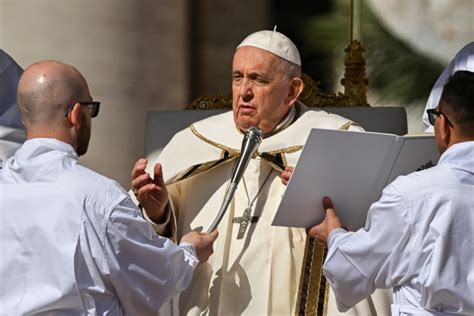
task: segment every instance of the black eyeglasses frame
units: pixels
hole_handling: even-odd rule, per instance
[[[91,115],[92,118],[96,117],[99,113],[100,106],[101,102],[99,101],[91,101],[89,102],[76,102],[71,104],[66,107],[65,113],[65,117],[67,117],[74,107],[75,104],[79,103],[79,104],[84,106],[89,105],[93,105]]]
[[[444,115],[447,121],[450,126],[453,126],[448,117],[442,112],[435,109],[427,109],[426,112],[428,116],[428,120],[431,125],[434,126],[434,123],[437,117]]]

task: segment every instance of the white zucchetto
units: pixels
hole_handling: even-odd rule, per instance
[[[263,30],[254,33],[246,37],[237,47],[237,49],[244,46],[250,46],[258,48],[265,50],[301,67],[301,62],[300,55],[297,48],[293,42],[285,35],[274,30],[274,31]]]

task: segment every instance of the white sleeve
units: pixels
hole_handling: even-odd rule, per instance
[[[0,169],[7,159],[14,155],[15,151],[19,149],[26,139],[26,132],[22,129],[5,126],[0,124]]]
[[[408,207],[394,186],[388,186],[384,191],[380,200],[370,207],[365,228],[360,229],[356,232],[347,232],[343,230],[337,230],[329,236],[328,243],[329,247],[324,266],[324,273],[335,294],[339,309],[343,311],[354,305],[374,292],[376,288],[390,288],[409,276],[411,239],[411,226],[409,221]]]
[[[107,224],[106,233],[105,248],[110,278],[126,314],[134,315],[155,314],[164,303],[187,287],[191,280],[194,269],[199,263],[192,245],[178,246],[168,239],[157,235],[149,223],[141,216],[140,212],[129,198],[122,201],[113,211]]]

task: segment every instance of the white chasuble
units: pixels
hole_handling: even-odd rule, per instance
[[[303,104],[298,104],[298,117],[295,122],[285,129],[263,140],[255,157],[250,161],[227,212],[218,227],[219,236],[214,245],[214,253],[207,263],[201,264],[196,268],[190,287],[159,312],[163,315],[291,315],[302,313],[317,315],[338,315],[333,296],[321,274],[323,248],[318,246],[312,257],[306,252],[313,242],[307,242],[306,230],[299,228],[277,227],[271,225],[285,188],[280,179],[280,173],[286,165],[295,165],[311,128],[363,130],[355,124],[342,117],[321,111],[307,111]],[[243,136],[235,127],[231,111],[198,122],[176,134],[157,159],[150,159],[148,173],[158,161],[162,163],[165,180],[168,186],[173,214],[170,220],[173,236],[178,239],[191,230],[207,231],[219,211],[228,184],[234,160],[238,157]],[[379,315],[390,315],[390,294],[375,302],[365,300],[344,315],[375,315],[375,306]],[[303,284],[301,275],[304,270],[312,271],[311,284]],[[248,216],[246,227],[241,227],[244,215]]]

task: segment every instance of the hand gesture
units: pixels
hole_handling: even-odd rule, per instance
[[[163,179],[162,167],[159,163],[154,166],[154,177],[152,180],[149,174],[145,172],[147,161],[146,159],[139,159],[136,163],[132,171],[132,189],[139,203],[144,207],[147,214],[152,221],[159,223],[163,216],[166,205],[168,202],[168,192]]]
[[[195,247],[196,254],[200,262],[206,262],[210,256],[213,252],[213,244],[216,239],[218,235],[218,231],[214,229],[214,231],[208,234],[204,233],[200,233],[195,231],[192,231],[182,237],[181,242],[187,242],[191,244]]]

